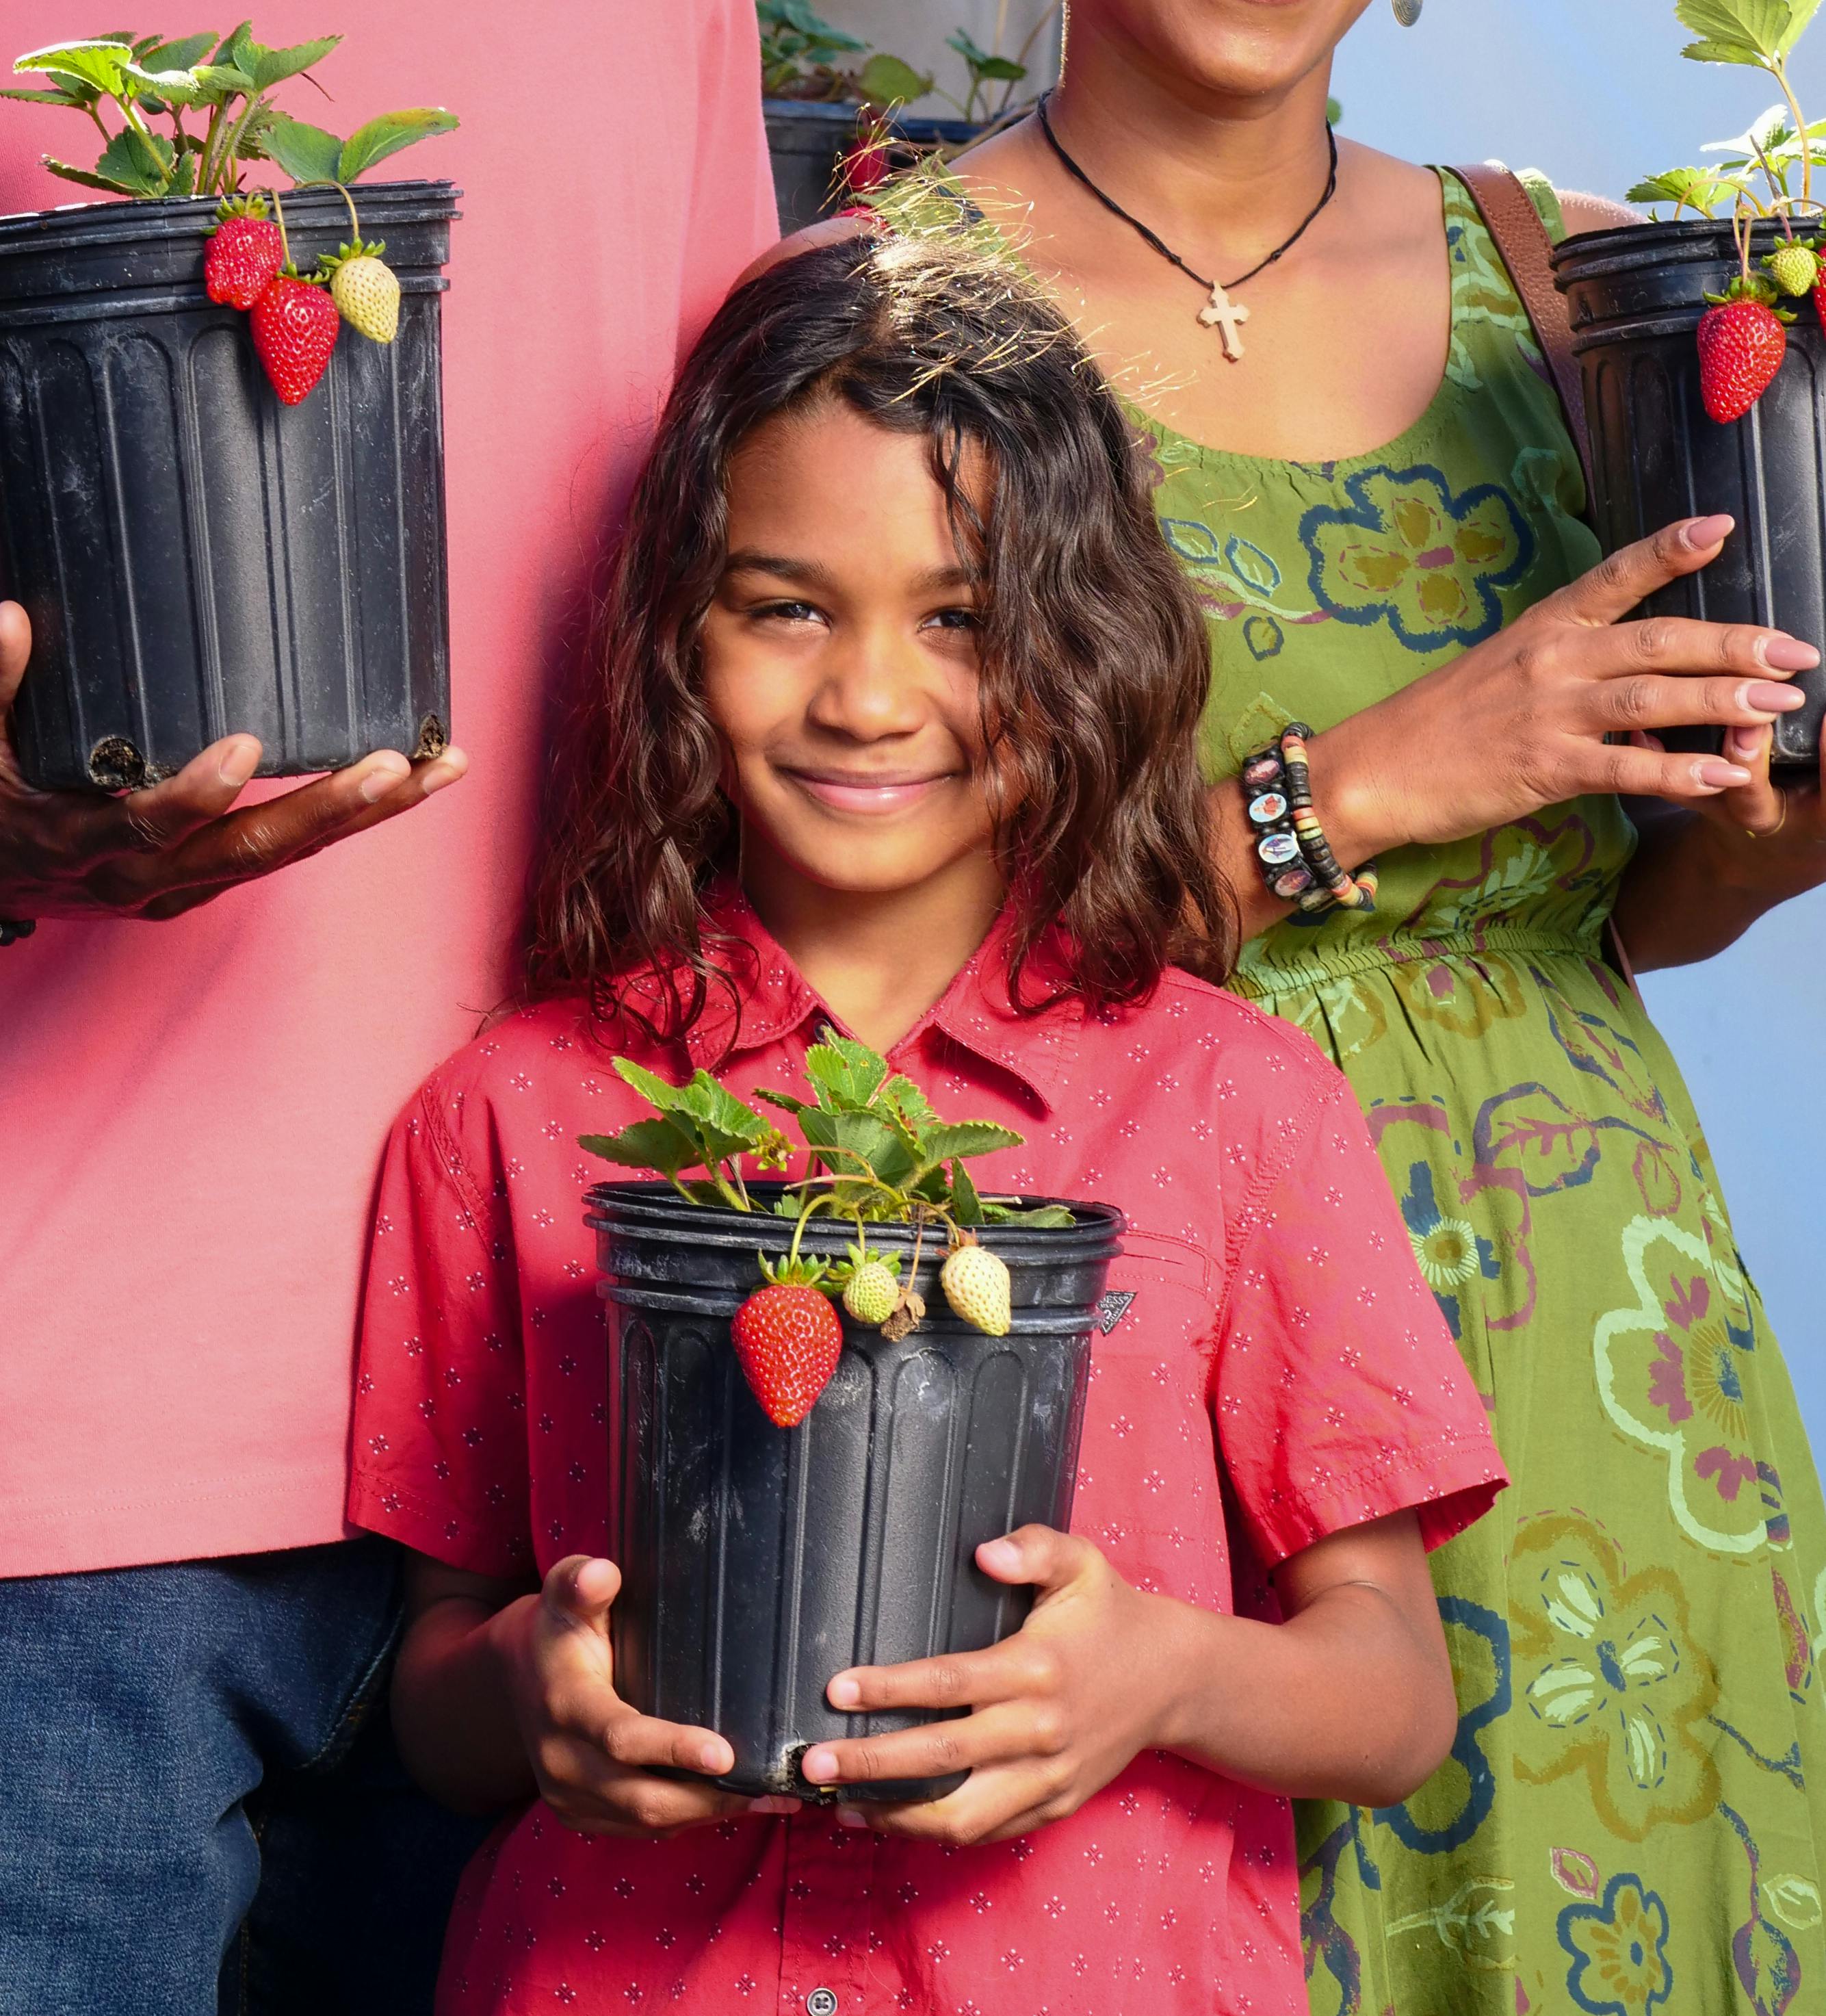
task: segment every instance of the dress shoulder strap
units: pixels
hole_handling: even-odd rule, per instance
[[[1540,212],[1520,178],[1500,163],[1489,162],[1453,167],[1450,171],[1468,189],[1508,270],[1544,357],[1584,473],[1588,500],[1594,495],[1590,443],[1581,373],[1573,352],[1565,300],[1555,284],[1551,263],[1552,244]]]

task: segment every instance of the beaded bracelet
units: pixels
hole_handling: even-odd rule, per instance
[[[1341,867],[1326,840],[1311,801],[1307,742],[1312,731],[1303,722],[1292,722],[1283,730],[1278,746],[1287,778],[1290,819],[1306,862],[1338,907],[1374,911],[1379,878],[1374,860],[1363,864],[1354,876]]]
[[[1256,859],[1270,894],[1310,915],[1339,907],[1373,910],[1378,884],[1374,863],[1368,863],[1353,877],[1341,868],[1325,839],[1312,805],[1306,744],[1310,730],[1303,724],[1292,723],[1277,742],[1248,758],[1239,773]]]

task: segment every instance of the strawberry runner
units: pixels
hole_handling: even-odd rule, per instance
[[[1220,1610],[1266,1609],[1266,1568],[1331,1532],[1413,1505],[1432,1545],[1460,1531],[1487,1506],[1502,1477],[1478,1401],[1424,1287],[1349,1089],[1301,1038],[1205,984],[1173,972],[1147,1005],[1094,1014],[1074,1001],[1024,1017],[1008,1002],[1000,929],[889,1059],[939,1103],[1010,1126],[1026,1141],[982,1158],[996,1190],[1103,1199],[1128,1218],[1108,1334],[1095,1338],[1074,1525],[1134,1582]],[[450,1935],[440,2005],[446,2014],[674,2005],[711,2011],[1037,2010],[1098,2016],[1139,1991],[1163,2016],[1293,2016],[1304,2007],[1290,1809],[1168,1755],[1148,1751],[1070,1819],[997,1846],[959,1850],[850,1833],[819,1813],[722,1823],[656,1842],[581,1836],[537,1805],[506,1819],[467,1877]],[[553,1003],[511,1017],[433,1076],[395,1130],[379,1204],[362,1348],[351,1517],[458,1568],[516,1576],[604,1546],[608,1528],[606,1340],[581,1215],[582,1193],[601,1169],[573,1145],[579,1127],[617,1129],[644,1111],[573,1003]],[[754,956],[730,959],[742,994],[738,1025],[719,1010],[679,1047],[612,1043],[675,1084],[729,1053],[717,1075],[739,1097],[795,1079],[828,1012],[741,898],[724,894],[717,929]]]

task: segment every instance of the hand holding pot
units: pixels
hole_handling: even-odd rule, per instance
[[[965,1845],[1008,1838],[1073,1813],[1155,1741],[1164,1704],[1153,1700],[1145,1677],[1157,1668],[1147,1653],[1164,1600],[1134,1589],[1088,1541],[1041,1525],[1029,1525],[977,1549],[977,1565],[997,1582],[1037,1586],[1036,1605],[1020,1631],[986,1651],[839,1673],[829,1685],[828,1698],[839,1709],[969,1708],[969,1715],[883,1736],[814,1745],[800,1764],[808,1781],[831,1787],[938,1777],[969,1769],[969,1780],[942,1800],[840,1809],[840,1820],[893,1834]]]
[[[1734,521],[1718,517],[1683,521],[1619,552],[1457,660],[1313,740],[1313,786],[1337,851],[1357,861],[1394,845],[1455,841],[1585,794],[1613,794],[1696,805],[1751,783],[1750,771],[1724,756],[1670,753],[1644,741],[1641,732],[1696,725],[1758,732],[1804,700],[1788,680],[1820,662],[1814,648],[1777,630],[1669,617],[1623,621],[1644,597],[1716,559]]]
[[[641,1715],[616,1694],[608,1627],[610,1610],[621,1586],[620,1571],[609,1561],[578,1555],[560,1561],[546,1575],[539,1596],[524,1598],[498,1613],[491,1625],[507,1668],[513,1708],[541,1798],[566,1823],[586,1834],[662,1837],[740,1814],[793,1813],[800,1802],[789,1798],[749,1799],[712,1786],[683,1783],[655,1774],[656,1766],[715,1775],[731,1770],[735,1759],[729,1743],[714,1732]]]
[[[455,747],[416,765],[387,751],[257,806],[232,808],[261,759],[261,744],[251,735],[231,735],[210,746],[169,779],[115,798],[83,792],[40,792],[27,782],[15,755],[10,712],[31,653],[30,621],[19,603],[0,602],[0,916],[18,919],[120,916],[163,920],[405,812],[464,773],[467,758]]]

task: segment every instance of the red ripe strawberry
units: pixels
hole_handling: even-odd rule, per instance
[[[745,1376],[764,1411],[777,1426],[794,1427],[808,1415],[836,1368],[843,1347],[842,1325],[829,1298],[814,1287],[787,1282],[761,1287],[747,1298],[731,1319],[731,1337]]]
[[[842,185],[850,191],[860,194],[879,185],[890,178],[890,165],[887,146],[881,139],[873,139],[857,143],[843,157],[840,165]]]
[[[206,252],[204,276],[206,290],[211,301],[247,310],[252,308],[280,273],[284,258],[282,236],[277,225],[267,217],[264,198],[256,196],[226,199],[217,211],[218,221]]]
[[[1722,297],[1706,296],[1714,304],[1700,321],[1698,331],[1702,397],[1712,419],[1724,424],[1738,419],[1754,405],[1775,378],[1785,358],[1788,340],[1785,323],[1792,315],[1774,307],[1775,289],[1761,277],[1738,277]]]
[[[284,274],[275,279],[253,307],[251,319],[253,346],[282,403],[297,405],[313,390],[327,367],[342,322],[327,289]]]

